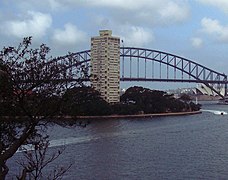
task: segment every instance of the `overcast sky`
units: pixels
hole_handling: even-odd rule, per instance
[[[65,55],[68,51],[73,52],[90,49],[90,40],[91,36],[97,36],[100,29],[111,29],[114,35],[119,37],[124,40],[124,46],[145,47],[151,49],[155,49],[171,53],[182,56],[214,69],[220,72],[228,73],[228,0],[0,0],[0,48],[11,45],[16,45],[26,36],[33,36],[33,44],[37,46],[42,43],[47,44],[51,49],[51,55]]]

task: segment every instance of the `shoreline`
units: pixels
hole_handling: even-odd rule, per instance
[[[62,116],[54,116],[51,118],[55,119],[72,120],[77,119],[75,120],[79,119],[83,120],[84,119],[117,119],[126,118],[130,119],[137,118],[157,117],[174,116],[180,116],[193,115],[202,113],[203,112],[199,110],[199,111],[182,112],[178,112],[160,113],[148,114],[144,114],[126,115],[113,115],[95,116],[68,116],[70,115]],[[18,116],[11,118],[13,117],[7,116],[0,116],[0,120],[2,118],[7,120],[8,119],[25,119],[29,117],[24,117]],[[42,118],[42,116],[38,117],[41,118]]]
[[[162,113],[148,114],[144,114],[128,115],[114,115],[98,116],[66,116],[60,118],[67,119],[112,119],[129,118],[140,118],[153,117],[157,117],[174,116],[178,116],[191,115],[200,114],[203,112],[201,111],[193,111],[189,112],[182,112],[166,113]]]

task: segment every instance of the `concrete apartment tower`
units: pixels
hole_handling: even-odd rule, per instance
[[[112,35],[112,31],[110,30],[99,30],[100,36],[94,37],[91,38],[91,84],[93,88],[101,93],[101,97],[106,101],[109,103],[118,103],[120,100],[120,38],[118,37],[113,37]]]

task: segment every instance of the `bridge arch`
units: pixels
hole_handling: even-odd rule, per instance
[[[224,97],[213,85],[216,84],[225,85],[225,95],[227,94],[227,76],[200,64],[188,59],[169,53],[161,51],[148,49],[144,48],[128,47],[120,47],[121,69],[120,81],[155,81],[178,82],[188,82],[203,83],[213,91],[219,95],[219,96]],[[61,62],[62,61],[68,62],[68,71],[72,71],[74,67],[90,68],[91,53],[89,49],[81,52],[71,53],[61,58]],[[161,76],[157,78],[147,75],[148,67],[148,62],[156,63],[160,64],[160,76],[162,71],[161,66],[165,66],[167,70],[167,74],[166,78],[161,78]],[[181,72],[181,78],[177,78],[177,72]],[[169,76],[170,68],[172,68],[172,73],[173,77]],[[145,62],[142,68],[139,68],[141,62]],[[127,68],[130,73],[126,74]],[[184,75],[188,75],[187,79]],[[141,72],[144,71],[144,76]],[[89,80],[88,78],[84,80]]]
[[[178,82],[190,82],[203,83],[213,91],[219,95],[219,96],[224,97],[218,90],[214,88],[214,84],[221,84],[225,86],[225,94],[226,96],[227,82],[227,76],[225,75],[193,61],[173,54],[160,51],[142,48],[128,47],[122,47],[120,50],[122,64],[122,68],[121,81],[155,81]],[[160,64],[160,78],[154,78],[152,74],[152,76],[148,76],[146,72],[147,70],[147,62],[150,61],[155,62]],[[133,72],[137,74],[137,77],[132,77],[132,58],[136,58],[137,72]],[[167,78],[161,78],[161,65],[166,66],[167,70]],[[140,69],[142,69],[137,67],[139,67],[140,61],[144,61],[144,75],[140,74]],[[125,66],[126,61],[129,61],[128,66],[130,72],[127,77],[124,73],[126,69]],[[174,77],[170,77],[168,73],[170,72],[169,67],[172,67]],[[181,78],[176,78],[176,72],[179,71],[183,74]],[[184,77],[184,74],[188,75],[189,78]],[[128,58],[127,60],[124,58]]]

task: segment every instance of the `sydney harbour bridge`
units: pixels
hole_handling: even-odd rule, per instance
[[[125,81],[158,82],[178,82],[201,83],[205,85],[209,88],[214,92],[223,98],[227,95],[227,75],[224,74],[189,59],[184,58],[177,55],[172,54],[156,50],[142,48],[130,47],[120,47],[120,81]],[[61,61],[68,61],[68,66],[66,71],[69,73],[73,71],[78,68],[88,68],[88,75],[90,74],[90,70],[91,50],[86,50],[80,52],[72,53],[61,58],[58,63],[61,63]],[[77,77],[72,77],[71,81],[72,80],[80,78],[84,80],[89,81],[88,76],[81,75],[81,78],[77,73]],[[225,89],[225,93],[221,93],[220,88]]]

